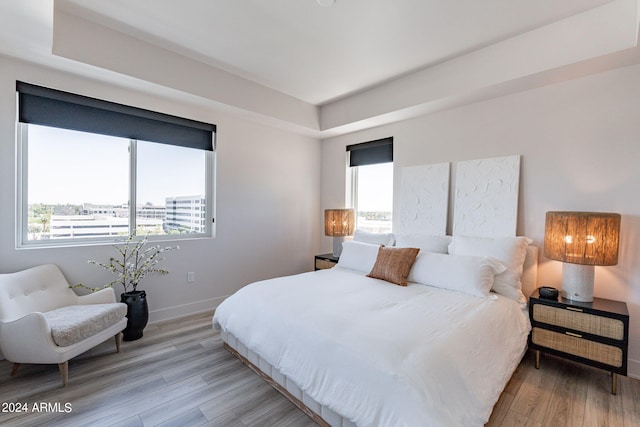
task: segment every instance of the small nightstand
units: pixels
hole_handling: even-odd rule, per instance
[[[329,269],[333,267],[338,263],[339,257],[336,257],[331,253],[327,254],[317,255],[316,254],[314,264],[314,270]]]
[[[617,374],[627,376],[627,356],[628,348],[629,316],[626,303],[607,299],[595,298],[593,302],[588,303],[569,300],[561,297],[555,300],[541,298],[537,290],[531,296],[529,302],[529,312],[532,325],[532,330],[529,337],[529,348],[536,350],[536,368],[540,367],[540,351],[548,353],[609,371],[612,375],[611,394],[617,394]]]

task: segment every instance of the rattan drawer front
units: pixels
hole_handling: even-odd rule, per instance
[[[316,269],[328,269],[333,268],[336,264],[337,263],[320,259],[316,259],[315,262]]]
[[[623,355],[622,349],[617,347],[568,335],[539,328],[533,328],[532,335],[532,342],[537,345],[564,352],[590,360],[606,364],[615,367],[622,367]]]
[[[543,304],[535,304],[533,307],[533,319],[539,322],[580,331],[604,337],[620,340],[624,339],[624,325],[621,320],[599,316],[581,312],[573,311],[566,309],[548,306]]]

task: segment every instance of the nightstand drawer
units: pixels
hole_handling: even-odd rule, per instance
[[[586,359],[602,363],[613,367],[620,368],[623,364],[623,352],[621,348],[581,338],[581,337],[569,335],[570,333],[563,334],[548,330],[534,327],[532,331],[531,339],[534,344],[551,349],[556,350]]]
[[[339,258],[330,253],[327,254],[315,255],[314,261],[314,270],[330,269],[336,266],[339,260]]]
[[[322,259],[316,259],[315,262],[315,268],[316,270],[333,268],[336,264],[336,262],[326,260]]]
[[[623,322],[618,319],[604,317],[581,312],[573,308],[560,308],[539,304],[534,304],[532,316],[534,321],[570,329],[608,338],[619,340],[623,340],[625,328]]]

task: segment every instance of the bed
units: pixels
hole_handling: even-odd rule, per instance
[[[420,250],[407,276],[407,286],[401,286],[368,275],[377,264],[382,250],[378,244],[348,242],[338,264],[335,268],[256,282],[241,289],[222,303],[214,313],[213,326],[220,331],[225,347],[258,373],[321,425],[340,426],[480,426],[487,422],[494,405],[524,354],[530,327],[522,292],[528,293],[536,286],[537,250],[527,238],[506,239],[450,238],[444,248],[416,245]]]

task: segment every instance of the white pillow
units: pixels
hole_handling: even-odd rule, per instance
[[[465,293],[479,297],[487,297],[494,282],[495,275],[506,271],[506,266],[494,258],[490,257],[483,257],[456,255],[451,255],[429,252],[421,252],[417,258],[408,277],[409,281]]]
[[[353,240],[355,241],[373,244],[389,246],[393,245],[395,240],[393,233],[376,233],[360,230],[356,230],[354,234]]]
[[[377,258],[380,245],[353,241],[346,241],[342,243],[343,247],[337,266],[363,272],[368,274],[372,270]]]
[[[527,245],[533,241],[526,237],[505,237],[493,238],[458,236],[453,236],[451,244],[449,246],[449,253],[457,255],[486,256],[493,257],[500,261],[507,267],[506,271],[500,274],[496,275],[492,289],[496,293],[500,294],[520,303],[526,303],[526,299],[522,293],[520,279],[522,275]]]
[[[446,254],[448,253],[448,246],[451,241],[451,236],[441,235],[432,235],[416,233],[397,233],[395,236],[395,245],[398,247],[416,247],[424,251]]]

